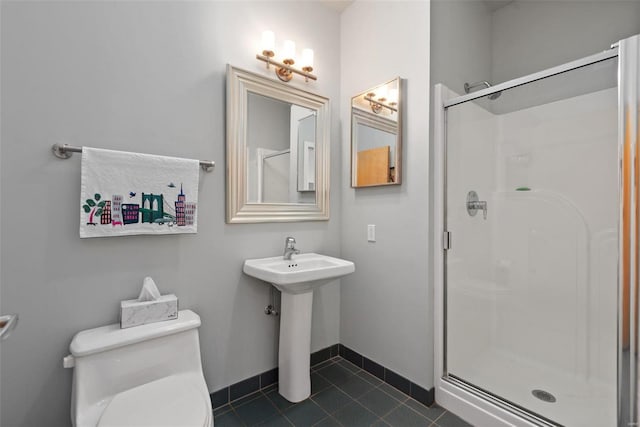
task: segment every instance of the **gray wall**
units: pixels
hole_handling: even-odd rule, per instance
[[[425,1],[406,2],[402,1],[384,2],[356,1],[341,14],[341,84],[340,107],[342,123],[342,166],[343,184],[341,209],[342,217],[342,256],[356,263],[356,273],[342,278],[340,336],[343,344],[427,388],[433,387],[432,293],[427,280],[428,242],[429,124],[429,3]],[[354,189],[348,187],[350,172],[350,97],[398,76],[405,79],[404,151],[403,158],[403,185]],[[362,48],[370,43],[372,28],[384,28],[385,36],[375,38],[375,51]],[[377,242],[367,243],[367,224],[376,224]]]
[[[515,0],[496,10],[489,9],[483,1],[469,0],[432,0],[431,5],[431,79],[433,84],[442,83],[458,93],[463,94],[463,83],[486,80],[493,84],[500,83],[593,54],[608,49],[613,42],[640,33],[640,0],[587,0],[583,1],[567,0],[542,1],[536,0]]]
[[[617,0],[597,1],[546,1],[516,0],[493,12],[491,19],[492,82],[497,83],[503,82],[604,51],[609,49],[612,44],[624,38],[640,33],[640,1],[621,1]],[[496,101],[491,102],[483,101],[485,106],[494,113],[504,113],[616,86],[615,75],[608,68],[617,66],[615,59],[507,91]]]
[[[255,156],[255,148],[264,148],[277,151],[289,148],[290,144],[290,126],[291,104],[277,100],[268,97],[250,93],[247,108],[248,125],[247,130],[247,145]]]
[[[249,202],[256,203],[261,195],[262,201],[273,203],[289,203],[289,154],[263,160],[257,155],[257,149],[261,148],[276,151],[284,150],[290,146],[290,125],[291,104],[253,93],[249,93],[247,105],[247,126],[246,133],[248,152],[248,179],[247,198]],[[259,191],[259,176],[258,169],[259,162],[263,163],[262,182],[262,195]]]
[[[434,83],[442,83],[457,93],[464,94],[464,82],[471,83],[491,79],[491,12],[483,1],[473,0],[432,0],[431,5],[431,59],[430,63],[431,71],[431,79]]]
[[[1,179],[2,205],[1,312],[19,312],[22,323],[1,349],[2,426],[69,426],[71,371],[61,368],[72,336],[78,331],[118,321],[119,300],[136,298],[144,275],[152,276],[163,293],[176,293],[180,299],[180,308],[191,308],[202,316],[201,349],[207,385],[213,391],[276,366],[278,319],[262,314],[269,300],[269,285],[242,275],[243,259],[281,254],[285,236],[294,235],[301,250],[340,255],[340,139],[337,103],[332,110],[331,221],[323,222],[241,225],[225,225],[225,113],[224,76],[226,63],[266,74],[265,65],[255,60],[262,29],[273,28],[279,41],[290,38],[315,49],[318,82],[306,84],[297,76],[291,84],[338,99],[339,87],[339,14],[316,3],[266,2],[1,2]],[[64,161],[53,158],[49,146],[58,142],[217,161],[214,173],[201,173],[198,235],[142,236],[79,240],[80,156]],[[336,281],[315,294],[313,316],[312,351],[339,342],[339,287]]]
[[[491,46],[493,84],[519,77],[590,55],[609,49],[612,44],[624,38],[640,33],[640,0],[589,0],[585,1],[563,0],[546,1],[516,0],[492,13]]]

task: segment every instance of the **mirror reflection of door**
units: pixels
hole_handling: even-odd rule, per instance
[[[315,203],[315,156],[316,114],[313,110],[266,96],[249,93],[247,101],[247,199],[247,203]]]
[[[357,186],[375,185],[390,182],[390,148],[388,145],[381,147],[358,151],[357,156],[357,162],[358,166],[357,175]]]
[[[351,108],[352,134],[352,187],[360,187],[401,184],[401,104],[400,99],[401,79],[397,78],[391,81],[365,91],[353,97]]]
[[[299,201],[307,199],[311,203],[315,198],[315,157],[315,142],[316,120],[316,113],[309,109],[294,105],[291,109],[291,136],[292,134],[291,146],[296,146],[295,158],[297,163],[297,167],[292,175],[292,189],[303,194],[297,195]]]
[[[366,125],[358,122],[356,132],[358,143],[356,165],[357,163],[357,186],[378,185],[392,183],[395,181],[396,133]]]
[[[298,174],[298,191],[315,191],[315,142],[313,141],[301,140],[302,144],[301,147],[302,153],[299,157],[300,161],[298,170],[302,170],[302,173]]]

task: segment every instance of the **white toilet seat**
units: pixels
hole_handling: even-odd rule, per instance
[[[209,416],[210,401],[204,398],[198,379],[192,375],[175,375],[151,382],[117,394],[106,407],[98,423],[98,427],[131,427],[135,426],[194,427],[208,427],[212,425]]]

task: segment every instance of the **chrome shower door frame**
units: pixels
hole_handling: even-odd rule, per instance
[[[449,376],[446,365],[446,248],[456,244],[447,231],[446,217],[447,153],[447,108],[496,93],[613,58],[618,57],[618,151],[619,213],[618,230],[619,240],[617,293],[618,301],[618,331],[617,426],[638,425],[638,359],[639,343],[638,304],[639,300],[638,281],[640,222],[639,194],[640,164],[638,148],[640,135],[640,34],[614,44],[610,50],[603,52],[462,96],[456,96],[445,86],[438,84],[434,87],[434,209],[434,241],[434,378],[437,403],[479,426],[529,426],[552,425],[545,420],[511,405],[505,401]],[[623,325],[625,309],[628,313],[628,325]],[[625,342],[630,343],[627,351],[622,347]],[[626,279],[628,294],[624,296]]]
[[[619,179],[621,196],[620,201],[618,300],[619,305],[618,348],[618,426],[638,425],[638,311],[639,294],[638,289],[638,268],[640,264],[638,246],[640,231],[639,186],[640,174],[638,152],[640,132],[640,35],[619,41],[618,98],[618,125],[620,170]],[[628,324],[624,325],[625,309],[628,313]],[[629,342],[629,348],[625,349],[624,342]],[[629,295],[625,295],[625,281],[627,291]]]

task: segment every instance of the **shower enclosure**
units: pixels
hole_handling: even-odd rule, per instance
[[[435,231],[436,401],[478,426],[514,425],[625,426],[637,422],[638,292],[638,149],[640,82],[640,35],[616,43],[611,50],[462,96],[441,85],[436,85]]]

